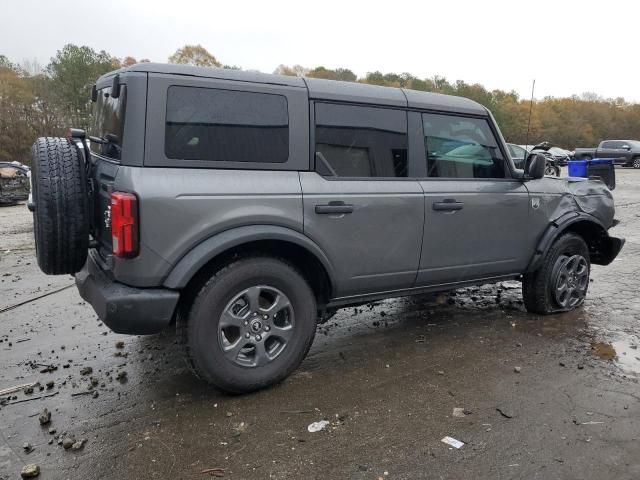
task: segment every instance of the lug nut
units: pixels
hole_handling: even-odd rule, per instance
[[[257,312],[253,312],[253,316],[257,316],[259,314]]]
[[[264,328],[265,331],[270,331],[270,326],[266,325]]]
[[[250,338],[250,334],[249,333],[245,333],[245,338],[248,339]]]
[[[244,326],[248,326],[249,322],[248,321],[244,321]]]
[[[260,341],[262,339],[261,335],[257,334],[259,335],[255,335],[257,336],[255,337],[257,341]]]
[[[268,319],[268,315],[264,314],[263,317],[264,320],[267,320]]]

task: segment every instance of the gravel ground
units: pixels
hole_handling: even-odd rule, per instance
[[[628,238],[620,257],[609,267],[594,267],[588,300],[583,308],[568,314],[540,317],[524,312],[519,283],[469,288],[448,294],[395,299],[340,311],[329,323],[319,327],[314,346],[302,366],[285,382],[268,390],[245,396],[226,396],[203,384],[188,371],[172,333],[145,337],[129,337],[111,333],[80,298],[69,276],[47,277],[36,266],[29,214],[25,206],[0,208],[0,389],[39,382],[34,388],[0,395],[0,480],[17,479],[24,465],[38,464],[41,479],[199,479],[220,476],[233,479],[441,479],[517,478],[562,479],[640,478],[640,328],[640,299],[637,284],[640,267],[640,170],[618,169],[616,235]],[[457,450],[440,441],[447,435],[465,443]],[[308,424],[328,420],[325,430],[310,434]],[[51,421],[41,426],[39,416],[46,407],[51,414]]]

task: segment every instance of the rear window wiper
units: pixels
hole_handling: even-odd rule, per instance
[[[119,145],[118,138],[116,135],[112,134],[107,134],[103,137],[92,136],[88,136],[88,138],[91,142],[99,144],[110,144]]]

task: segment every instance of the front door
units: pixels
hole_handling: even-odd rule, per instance
[[[411,179],[413,172],[408,157],[407,124],[407,111],[397,109],[323,103],[315,103],[315,172],[300,172],[303,195],[305,233],[321,247],[332,262],[337,278],[336,297],[345,297],[361,294],[409,288],[413,286],[417,271],[423,234],[424,208],[423,192],[418,181]]]
[[[416,285],[453,284],[457,282],[521,273],[529,260],[535,239],[526,231],[529,208],[529,195],[522,182],[510,178],[510,173],[499,145],[487,119],[426,113],[422,115],[425,151],[427,163],[427,178],[420,182],[424,192],[425,216],[423,245]]]

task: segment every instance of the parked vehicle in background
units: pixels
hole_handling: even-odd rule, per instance
[[[190,365],[201,378],[229,392],[248,392],[281,381],[299,365],[311,346],[318,322],[326,321],[337,309],[383,299],[505,280],[522,280],[524,304],[528,310],[542,315],[569,311],[581,305],[587,293],[591,263],[607,265],[617,256],[625,241],[607,233],[614,224],[613,195],[600,180],[544,178],[546,157],[534,154],[524,170],[515,168],[494,118],[486,108],[470,99],[396,88],[231,70],[143,63],[102,76],[93,88],[94,122],[89,133],[72,129],[70,138],[38,138],[33,148],[34,225],[38,264],[46,274],[75,274],[77,289],[108,327],[121,334],[156,334],[175,321]]]
[[[22,201],[28,200],[30,192],[30,180],[29,182],[30,168],[17,162],[0,161],[0,206],[13,205]]]
[[[525,169],[525,161],[528,156],[532,154],[540,154],[544,156],[546,160],[544,174],[550,176],[560,176],[561,172],[560,166],[553,156],[544,148],[548,148],[543,143],[535,146],[530,150],[526,149],[522,146],[508,143],[509,152],[516,167],[521,169]]]
[[[551,147],[547,152],[552,155],[558,166],[567,166],[568,162],[572,159],[572,152],[558,147]]]
[[[595,158],[604,159],[612,159],[615,164],[640,169],[640,141],[636,140],[606,140],[601,142],[597,148],[576,148],[574,152],[574,158],[578,160],[590,160]]]

